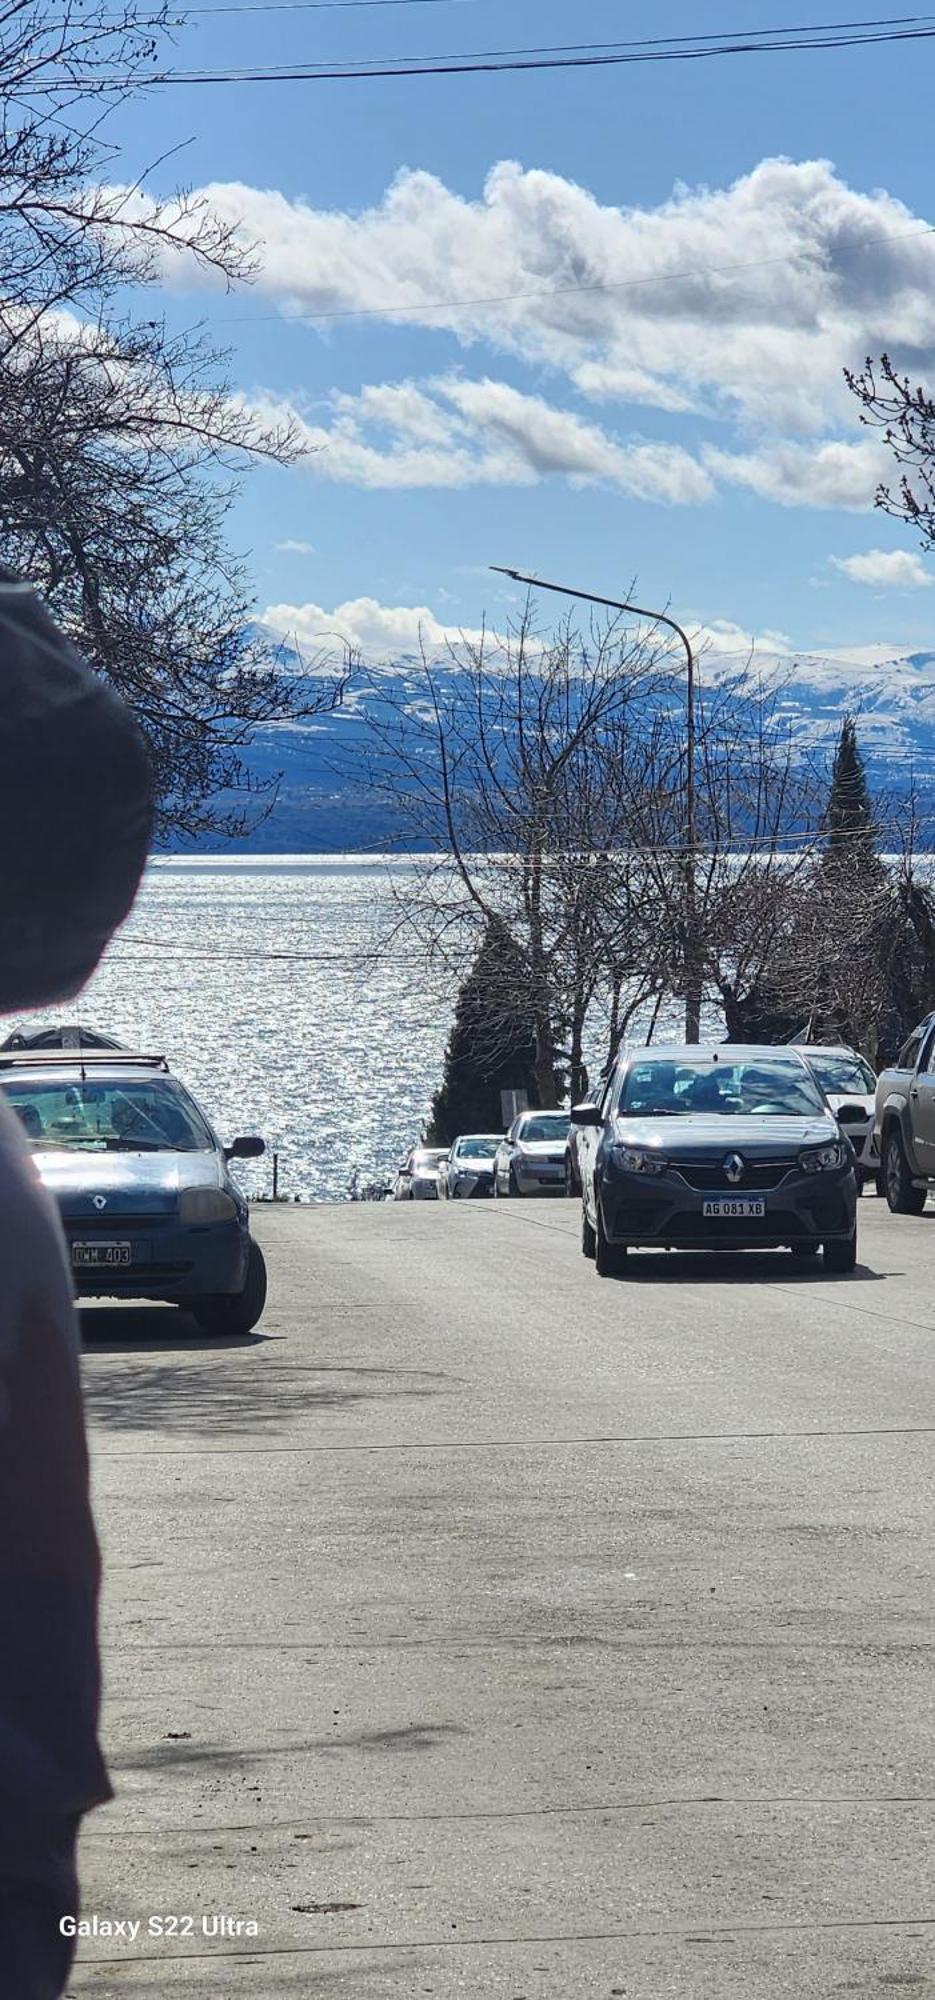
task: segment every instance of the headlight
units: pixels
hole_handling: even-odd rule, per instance
[[[799,1155],[799,1163],[804,1172],[811,1173],[832,1170],[845,1165],[847,1154],[844,1144],[840,1142],[832,1142],[820,1147],[807,1149]]]
[[[237,1204],[230,1195],[219,1189],[204,1187],[183,1189],[180,1200],[180,1219],[183,1224],[195,1226],[232,1220],[237,1214]]]
[[[655,1175],[665,1172],[669,1165],[668,1157],[656,1150],[615,1144],[611,1150],[613,1162],[625,1171]]]

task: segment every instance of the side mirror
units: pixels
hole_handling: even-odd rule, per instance
[[[266,1146],[264,1139],[258,1136],[242,1136],[234,1139],[232,1143],[224,1149],[226,1159],[249,1159],[258,1158],[265,1154]]]
[[[604,1121],[599,1107],[594,1104],[583,1103],[572,1108],[571,1115],[571,1123],[580,1127],[601,1127]]]

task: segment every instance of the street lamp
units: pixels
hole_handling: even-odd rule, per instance
[[[684,649],[687,667],[686,698],[687,753],[685,807],[685,906],[684,911],[686,986],[685,1026],[686,1042],[698,1042],[700,1035],[701,989],[696,914],[695,718],[695,660],[690,640],[681,625],[667,613],[639,607],[629,601],[615,600],[573,587],[561,585],[509,567],[491,565],[492,570],[530,588],[543,589],[666,625],[676,634]]]

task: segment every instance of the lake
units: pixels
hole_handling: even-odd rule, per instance
[[[441,1076],[457,984],[430,968],[402,944],[375,958],[371,955],[392,911],[393,886],[405,881],[407,863],[370,857],[160,858],[151,863],[135,910],[79,1001],[21,1019],[77,1022],[113,1033],[135,1048],[166,1054],[174,1071],[192,1088],[224,1139],[258,1131],[280,1155],[280,1193],[305,1199],[345,1200],[355,1171],[363,1181],[388,1176],[419,1134]],[[244,1187],[254,1194],[271,1192],[271,1160],[237,1168]]]

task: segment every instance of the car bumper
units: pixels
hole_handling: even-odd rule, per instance
[[[460,1199],[479,1198],[492,1195],[493,1189],[493,1172],[481,1175],[460,1175],[451,1187],[452,1196]]]
[[[112,1221],[105,1231],[91,1229],[85,1221],[63,1221],[76,1297],[109,1297],[125,1299],[153,1299],[180,1303],[212,1295],[241,1292],[246,1280],[249,1233],[236,1221],[191,1228],[159,1218],[143,1218],[133,1221]],[[130,1264],[83,1266],[74,1262],[74,1245],[107,1242],[130,1245]]]
[[[529,1195],[550,1192],[565,1193],[565,1169],[564,1158],[559,1162],[513,1159],[513,1170],[517,1186],[522,1194]]]
[[[437,1179],[413,1181],[411,1189],[411,1199],[421,1201],[438,1199],[438,1188]]]
[[[825,1173],[789,1176],[777,1189],[697,1190],[666,1176],[653,1178],[620,1170],[605,1174],[600,1184],[600,1204],[605,1236],[612,1245],[677,1249],[734,1251],[751,1248],[780,1248],[803,1243],[812,1245],[852,1235],[856,1222],[857,1182],[852,1168]],[[704,1216],[703,1203],[714,1195],[744,1197],[748,1192],[764,1202],[763,1216],[742,1218]]]

